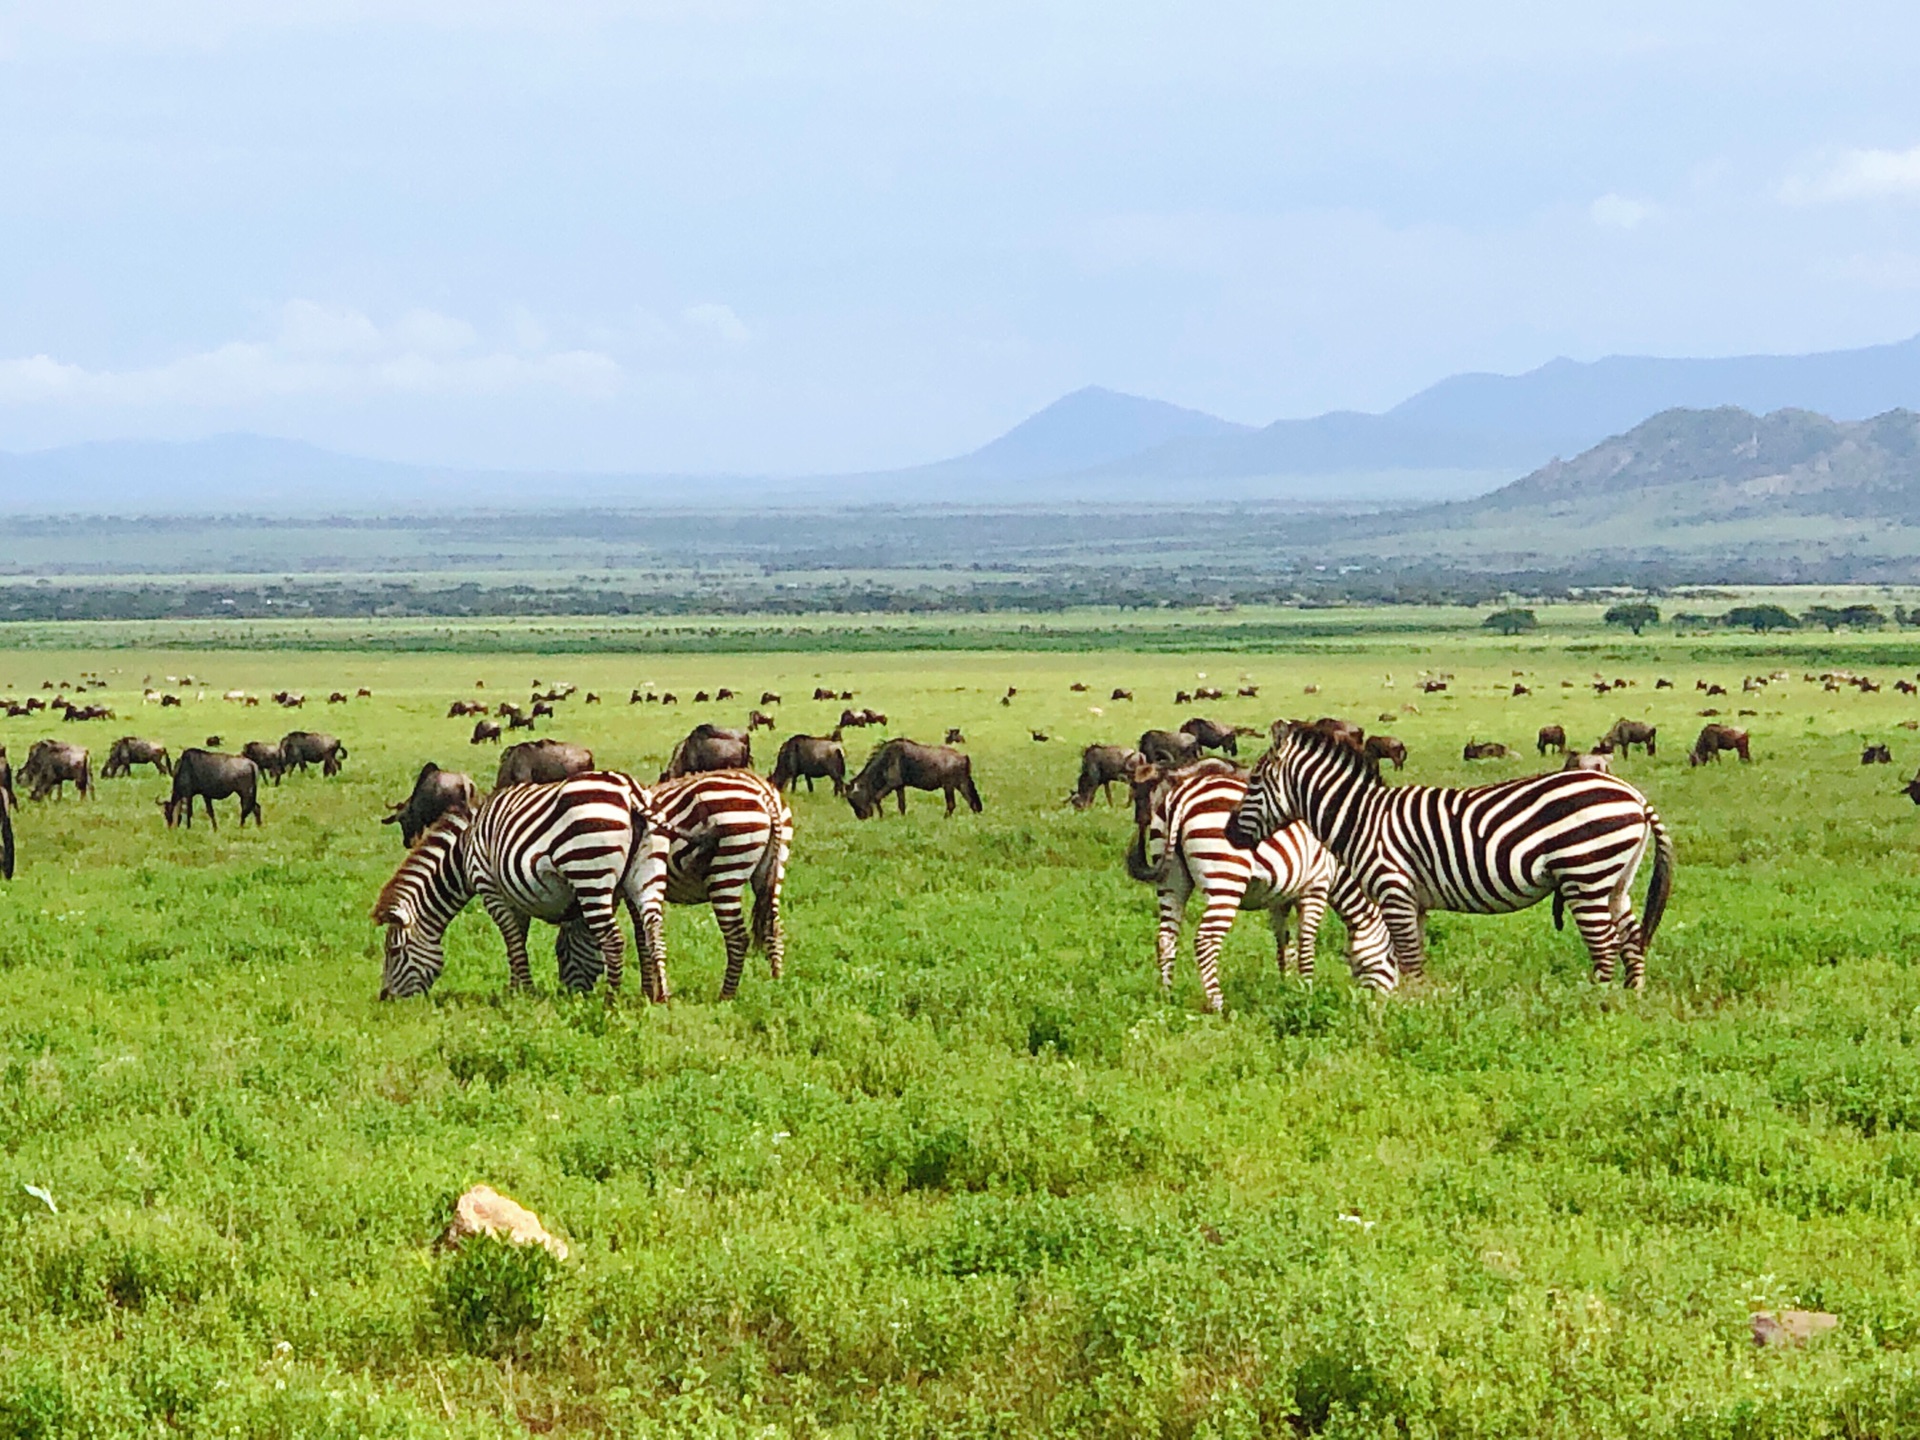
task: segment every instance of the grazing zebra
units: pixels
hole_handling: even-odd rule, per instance
[[[724,939],[727,959],[720,999],[734,997],[750,945],[765,951],[775,979],[783,974],[784,946],[779,917],[780,894],[793,831],[792,814],[775,785],[746,769],[701,772],[665,781],[647,791],[647,811],[653,830],[636,861],[630,895],[637,893],[634,920],[644,986],[649,998],[661,1003],[670,998],[665,959],[664,904],[710,904]],[[742,896],[750,884],[755,894],[750,932],[742,917]]]
[[[1384,915],[1401,973],[1418,976],[1424,967],[1424,913],[1432,909],[1507,914],[1554,895],[1557,924],[1563,907],[1570,910],[1593,959],[1595,981],[1608,982],[1623,957],[1627,987],[1643,984],[1645,955],[1672,891],[1674,859],[1670,836],[1644,795],[1614,776],[1585,771],[1560,771],[1465,789],[1412,785],[1387,788],[1357,748],[1314,727],[1290,723],[1256,767],[1245,796],[1225,827],[1228,840],[1250,850],[1282,826],[1301,819],[1350,871]],[[1650,842],[1655,852],[1644,925],[1635,922],[1630,886]]]
[[[562,926],[556,949],[562,983],[577,990],[590,990],[604,968],[610,992],[619,989],[624,940],[617,922],[617,908],[623,893],[631,904],[638,895],[634,863],[648,833],[645,792],[631,777],[615,772],[586,772],[556,783],[511,785],[495,791],[473,811],[452,810],[428,828],[378,896],[372,919],[387,926],[381,998],[401,998],[426,992],[444,969],[443,934],[451,921],[476,895],[500,930],[507,947],[512,989],[532,985],[526,939],[531,918]],[[590,959],[582,941],[591,938]]]
[[[1137,831],[1126,858],[1131,877],[1157,886],[1159,899],[1158,958],[1163,988],[1170,988],[1186,905],[1197,885],[1206,907],[1195,935],[1195,956],[1210,1011],[1222,1010],[1217,959],[1236,910],[1266,910],[1274,933],[1277,965],[1286,972],[1288,911],[1297,905],[1300,916],[1295,955],[1302,979],[1312,980],[1317,932],[1330,900],[1349,932],[1348,961],[1356,983],[1386,991],[1396,984],[1390,936],[1379,911],[1332,855],[1302,823],[1290,824],[1249,851],[1236,848],[1225,836],[1226,823],[1248,789],[1245,772],[1223,760],[1207,759],[1167,772],[1150,765],[1136,769],[1134,788]]]

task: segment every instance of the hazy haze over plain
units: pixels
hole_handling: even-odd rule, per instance
[[[64,0],[0,14],[0,450],[131,435],[184,438],[246,428],[375,456],[475,465],[799,472],[907,465],[974,447],[1067,390],[1093,382],[1256,423],[1338,407],[1381,408],[1453,370],[1524,370],[1558,354],[1798,352],[1892,340],[1920,330],[1920,9],[1898,4],[1249,4],[513,3]]]

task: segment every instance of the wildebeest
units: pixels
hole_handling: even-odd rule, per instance
[[[1537,736],[1538,755],[1543,756],[1551,749],[1565,755],[1567,751],[1567,739],[1564,727],[1556,724],[1540,727]]]
[[[1190,692],[1183,690],[1177,690],[1174,699],[1174,704],[1177,706],[1187,705],[1192,703],[1194,697]]]
[[[524,728],[531,730],[535,728],[533,717],[515,707],[507,715],[507,730],[515,730]]]
[[[244,757],[253,761],[261,773],[278,785],[287,767],[284,752],[280,743],[253,741],[244,744],[241,752]]]
[[[764,728],[770,731],[775,728],[775,721],[772,717],[759,710],[750,711],[746,728],[749,734],[756,729]]]
[[[1386,734],[1374,734],[1366,738],[1362,747],[1366,755],[1377,762],[1383,760],[1391,762],[1395,770],[1403,770],[1407,754],[1406,746],[1396,738]]]
[[[93,795],[93,776],[87,748],[62,741],[40,740],[33,745],[19,773],[19,779],[28,786],[28,799],[38,802],[51,793],[63,797],[65,783],[72,780],[83,799]]]
[[[1083,811],[1091,806],[1096,791],[1104,793],[1109,802],[1113,803],[1112,784],[1117,783],[1130,784],[1131,766],[1138,757],[1138,752],[1118,745],[1089,744],[1083,752],[1078,781],[1070,800],[1074,809]]]
[[[850,709],[843,710],[839,723],[842,728],[860,728],[870,726],[886,726],[889,718],[883,713],[867,707],[858,710]]]
[[[485,715],[489,708],[484,701],[455,701],[451,703],[447,712],[447,718],[461,718],[473,715]]]
[[[1237,755],[1237,734],[1241,733],[1235,727],[1218,723],[1204,717],[1192,717],[1180,726],[1180,732],[1194,737],[1203,749],[1219,749],[1230,755]]]
[[[758,703],[763,706],[770,705],[778,705],[782,703],[780,693],[764,690]]]
[[[1050,742],[1051,738],[1044,730],[1034,729],[1030,729],[1030,736],[1033,742],[1038,743],[1046,743]]]
[[[534,720],[543,716],[553,718],[556,713],[551,702],[544,700],[538,700],[533,703],[529,712],[529,724]]]
[[[1619,753],[1629,756],[1632,745],[1641,744],[1650,758],[1656,754],[1657,728],[1644,722],[1620,718],[1594,748],[1601,753]]]
[[[1195,688],[1193,694],[1195,700],[1217,701],[1224,698],[1224,692],[1217,687],[1207,686],[1200,686]]]
[[[345,692],[339,691],[334,691],[329,694],[327,704],[344,704],[349,703],[349,697]]]
[[[1717,761],[1722,751],[1733,751],[1744,761],[1750,761],[1750,736],[1747,730],[1715,722],[1703,727],[1689,756],[1690,765],[1696,766],[1710,760]]]
[[[1184,731],[1148,730],[1140,736],[1136,746],[1137,752],[1149,762],[1170,768],[1183,765],[1199,758],[1203,750],[1197,737]]]
[[[476,721],[469,742],[472,746],[488,742],[498,743],[502,736],[502,728],[498,721],[483,719]]]
[[[840,742],[831,738],[796,734],[789,737],[781,746],[769,779],[780,791],[790,790],[797,780],[805,779],[810,793],[814,790],[814,779],[830,779],[836,797],[844,796],[846,785],[846,766],[844,750]]]
[[[1566,754],[1562,769],[1569,771],[1587,771],[1604,774],[1611,774],[1611,758],[1608,754],[1572,751]]]
[[[694,703],[706,703],[710,702],[712,698],[709,692],[702,690],[697,690],[693,697]]]
[[[1365,731],[1361,726],[1353,722],[1330,716],[1324,716],[1311,723],[1310,728],[1358,752],[1364,753]],[[1269,729],[1270,738],[1277,744],[1279,738],[1293,722],[1282,718],[1273,722]]]
[[[1131,689],[1116,688],[1111,691],[1110,701],[1132,701],[1134,697]]]
[[[675,748],[659,778],[663,781],[694,773],[727,769],[752,769],[750,737],[748,732],[703,723],[695,726]]]
[[[817,702],[822,701],[834,701],[840,698],[836,691],[827,687],[816,686],[812,695],[812,699]]]
[[[320,764],[324,776],[337,776],[348,753],[347,748],[335,737],[326,733],[294,731],[282,737],[280,746],[284,768],[288,770],[298,769],[304,772],[308,764]]]
[[[950,746],[964,744],[965,740],[964,735],[959,727],[949,727],[945,735],[943,743]]]
[[[1861,765],[1878,764],[1892,764],[1892,759],[1890,749],[1885,743],[1880,744],[1869,744],[1863,748],[1861,759]]]
[[[971,774],[971,758],[948,747],[930,746],[897,737],[880,745],[847,788],[846,797],[858,818],[864,820],[881,810],[886,795],[896,794],[900,813],[906,813],[906,789],[944,790],[948,817],[954,813],[956,793],[964,797],[975,814],[984,808]]]
[[[408,797],[393,804],[381,824],[399,824],[404,844],[410,848],[424,831],[443,815],[457,809],[471,810],[478,791],[471,777],[465,773],[445,771],[429,760],[422,768]]]
[[[274,694],[271,698],[284,708],[299,708],[305,705],[304,694],[297,692],[283,691]]]
[[[1485,759],[1505,759],[1512,758],[1515,752],[1502,743],[1469,741],[1463,748],[1463,760],[1474,761]]]
[[[496,778],[496,789],[513,784],[558,782],[574,774],[594,770],[593,755],[587,748],[547,738],[536,741],[524,742],[508,747],[502,754]]]
[[[1258,685],[1245,685],[1237,689],[1236,694],[1237,698],[1258,698],[1259,690]]]
[[[100,775],[105,779],[128,775],[135,764],[152,764],[160,775],[167,776],[173,773],[173,764],[166,746],[156,741],[128,736],[114,742]]]
[[[213,801],[237,796],[240,804],[240,823],[242,827],[250,814],[258,827],[262,819],[257,793],[259,768],[245,756],[217,753],[194,747],[183,752],[174,771],[171,796],[157,799],[169,829],[180,823],[191,829],[193,803],[196,798],[202,800],[210,827],[217,830]]]
[[[15,793],[12,768],[9,761],[6,745],[0,745],[0,805],[9,808],[17,804],[17,797]]]

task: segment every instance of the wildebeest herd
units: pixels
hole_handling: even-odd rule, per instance
[[[1193,714],[1173,728],[1147,728],[1133,744],[1087,744],[1067,801],[1077,811],[1125,797],[1135,820],[1124,869],[1158,893],[1157,965],[1169,984],[1184,909],[1196,888],[1207,904],[1194,946],[1209,1006],[1221,1006],[1216,962],[1227,927],[1239,909],[1267,912],[1279,960],[1311,975],[1315,934],[1328,908],[1343,920],[1355,982],[1384,992],[1422,969],[1424,914],[1436,909],[1501,913],[1552,899],[1556,927],[1570,914],[1592,956],[1595,976],[1637,986],[1673,880],[1673,849],[1662,822],[1639,792],[1611,771],[1620,760],[1659,754],[1655,725],[1623,716],[1585,750],[1574,749],[1562,724],[1539,726],[1535,754],[1562,756],[1561,769],[1462,789],[1386,782],[1410,762],[1401,740],[1334,717],[1255,728]],[[384,816],[409,851],[376,912],[389,930],[385,995],[424,990],[438,973],[438,937],[454,899],[481,898],[507,940],[514,984],[526,983],[525,926],[534,917],[557,923],[556,957],[567,985],[619,987],[624,944],[611,917],[624,905],[632,922],[647,995],[667,998],[661,905],[712,904],[728,945],[727,994],[732,994],[748,948],[764,949],[777,970],[781,951],[779,897],[793,830],[786,794],[824,780],[861,821],[906,808],[909,789],[941,795],[947,816],[985,808],[958,726],[940,746],[891,735],[850,765],[845,730],[889,727],[885,712],[847,704],[831,734],[790,733],[763,780],[754,769],[753,733],[774,723],[759,706],[741,729],[702,721],[680,738],[651,787],[597,766],[592,750],[546,735],[504,748],[488,793],[469,775],[427,762]],[[299,730],[228,753],[216,737],[176,754],[156,740],[124,735],[112,744],[96,776],[87,746],[54,738],[35,742],[16,776],[29,801],[93,795],[97,784],[149,766],[170,785],[157,802],[167,826],[191,826],[196,801],[212,826],[216,801],[236,800],[240,823],[263,824],[262,789],[310,767],[335,777],[350,753],[335,735]],[[477,717],[474,744],[558,715],[575,686],[536,687],[528,706],[454,700],[449,718]],[[1754,757],[1748,729],[1709,718],[1688,753],[1690,765]],[[0,873],[13,874],[13,774],[0,747]],[[1636,918],[1628,890],[1645,855],[1655,866],[1645,916]],[[1461,751],[1467,762],[1518,758],[1505,742],[1470,738]],[[1255,737],[1271,747],[1255,768],[1240,763],[1241,742]],[[635,688],[630,704],[679,704],[675,695]],[[1422,677],[1421,696],[1445,694],[1452,677]],[[851,702],[853,691],[821,686],[816,701]],[[1890,762],[1889,746],[1868,744],[1862,764]],[[713,704],[735,693],[723,688],[695,696]],[[274,700],[296,709],[302,697],[288,690]],[[779,694],[763,691],[760,707],[778,707]],[[1920,776],[1906,790],[1920,804]]]

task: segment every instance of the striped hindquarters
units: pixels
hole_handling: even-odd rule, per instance
[[[555,921],[576,903],[584,907],[610,907],[634,854],[635,818],[644,811],[646,794],[631,777],[617,772],[585,772],[554,783],[505,786],[487,797],[476,810],[462,845],[462,858],[477,886],[490,890],[524,913]]]
[[[778,790],[767,780],[749,770],[703,772],[663,782],[649,790],[645,807],[656,845],[665,845],[665,865],[656,870],[653,885],[663,891],[661,898],[676,904],[706,903],[717,893],[738,893],[764,868],[773,872],[768,878],[777,884],[792,837],[792,814]]]
[[[1270,900],[1293,898],[1309,887],[1330,883],[1335,861],[1303,825],[1291,825],[1266,838],[1252,851],[1236,849],[1226,837],[1226,823],[1243,798],[1248,783],[1237,771],[1216,767],[1219,762],[1203,762],[1206,768],[1173,776],[1156,799],[1149,824],[1148,859],[1156,863],[1163,854],[1184,867],[1209,904],[1228,903],[1241,908],[1264,908]]]

